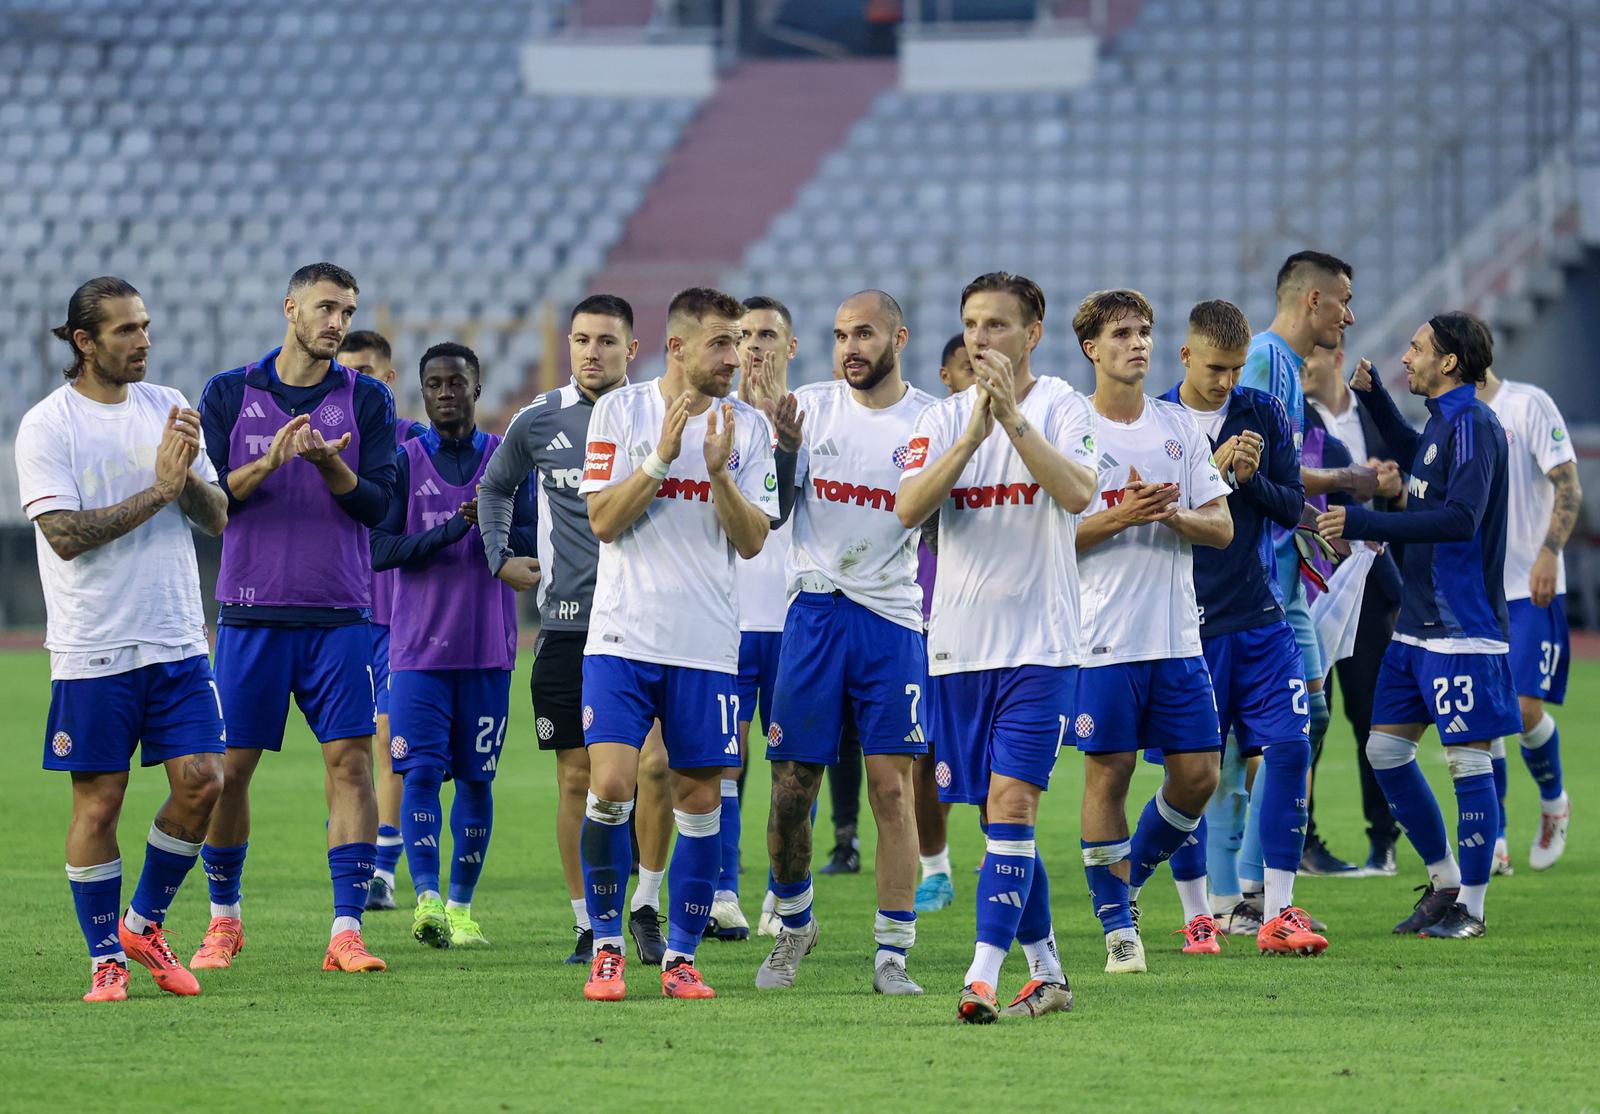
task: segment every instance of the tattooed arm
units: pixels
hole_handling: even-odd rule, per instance
[[[228,502],[226,493],[216,484],[207,482],[191,470],[178,501],[180,510],[201,531],[211,536],[219,536],[228,523]]]
[[[166,506],[177,494],[159,482],[112,506],[87,510],[46,512],[34,520],[53,550],[64,560],[70,560],[123,536],[147,521]]]
[[[1548,476],[1554,488],[1554,502],[1547,534],[1535,559],[1530,579],[1531,598],[1536,606],[1548,606],[1555,596],[1559,556],[1572,534],[1582,502],[1582,493],[1575,462],[1567,461],[1550,470]]]

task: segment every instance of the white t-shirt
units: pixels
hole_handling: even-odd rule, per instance
[[[175,500],[131,532],[68,561],[58,556],[39,531],[36,537],[37,560],[47,606],[46,646],[52,651],[52,679],[62,680],[104,676],[208,653],[195,549],[189,525]],[[174,388],[139,382],[130,384],[126,402],[102,405],[65,384],[30,409],[21,421],[16,439],[16,462],[22,506],[30,520],[52,511],[91,510],[113,506],[154,484],[155,460],[172,405],[188,407],[187,399]],[[210,483],[217,477],[207,453],[200,451],[191,469]]]
[[[736,577],[739,613],[739,628],[741,632],[782,632],[787,605],[786,584],[786,569],[792,541],[792,519],[770,532],[761,552],[751,559],[739,561],[736,566]]]
[[[717,518],[702,450],[711,407],[686,422],[680,450],[647,510],[614,542],[600,544],[594,600],[585,652],[736,674],[738,666],[739,620],[734,568],[739,557]],[[659,380],[625,387],[604,395],[596,404],[588,428],[588,443],[580,494],[588,495],[628,479],[654,450],[667,409]],[[775,521],[779,514],[770,427],[758,409],[731,398],[736,433],[729,466],[741,494]]]
[[[1227,417],[1231,402],[1231,395],[1216,411],[1199,410],[1182,403],[1184,410],[1194,419],[1201,430],[1209,440],[1215,441]]]
[[[967,464],[939,511],[938,557],[928,649],[930,675],[939,675],[1029,665],[1061,667],[1080,664],[1082,655],[1075,546],[1077,517],[1052,500],[1031,474],[1004,431],[996,426]],[[1069,460],[1094,468],[1097,419],[1086,399],[1061,378],[1040,377],[1019,404],[1021,415]],[[917,422],[902,483],[948,451],[965,430],[977,398],[975,386],[925,408]]]
[[[1330,408],[1315,400],[1307,400],[1310,405],[1318,411],[1327,430],[1345,445],[1355,463],[1364,465],[1369,457],[1364,430],[1361,424],[1358,404],[1353,395],[1346,393],[1347,406],[1342,414],[1335,415]]]
[[[1202,652],[1193,575],[1192,544],[1168,526],[1152,523],[1125,530],[1079,555],[1086,668],[1138,661],[1197,656]],[[1119,503],[1134,466],[1145,482],[1179,484],[1179,507],[1194,509],[1230,493],[1213,462],[1210,445],[1197,424],[1182,406],[1146,396],[1143,412],[1135,421],[1125,424],[1098,417],[1098,491],[1084,516],[1085,521]]]
[[[895,497],[917,419],[936,400],[910,385],[901,398],[889,407],[874,410],[858,402],[847,382],[833,381],[803,386],[794,393],[805,418],[795,477],[801,490],[793,513],[794,540],[787,572],[789,600],[807,583],[824,582],[878,615],[919,632],[923,630],[921,590],[916,581],[918,530],[904,528],[895,512]]]
[[[1504,570],[1504,589],[1507,600],[1531,598],[1531,570],[1547,534],[1554,503],[1554,487],[1547,474],[1561,464],[1577,460],[1565,422],[1550,396],[1537,386],[1505,380],[1488,404],[1504,426],[1508,443],[1508,482],[1507,537]],[[1566,593],[1564,559],[1557,557],[1557,594]]]

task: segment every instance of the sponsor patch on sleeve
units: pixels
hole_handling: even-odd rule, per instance
[[[908,442],[906,459],[904,467],[908,469],[922,468],[927,462],[930,438],[926,437],[914,437]]]
[[[617,447],[615,443],[603,441],[590,441],[587,446],[583,476],[583,480],[609,480],[612,476]]]

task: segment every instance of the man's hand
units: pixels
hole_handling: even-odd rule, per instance
[[[1342,505],[1335,505],[1318,515],[1316,521],[1316,531],[1326,539],[1331,541],[1342,537],[1346,521],[1346,508]]]
[[[690,414],[690,400],[689,393],[685,392],[672,401],[667,407],[660,436],[655,449],[655,454],[663,463],[670,464],[676,459],[681,450],[682,434]]]
[[[1171,518],[1178,511],[1177,502],[1180,492],[1176,483],[1153,484],[1143,481],[1135,467],[1130,466],[1129,478],[1124,489],[1124,498],[1113,511],[1126,526],[1138,526]]]
[[[301,427],[295,435],[295,454],[321,468],[331,464],[350,443],[353,436],[348,432],[334,442],[325,441],[320,431],[310,427],[308,417],[307,424]]]
[[[1376,494],[1381,497],[1391,499],[1398,497],[1402,487],[1401,473],[1396,462],[1369,458],[1367,465],[1375,470],[1377,478]]]
[[[704,442],[704,458],[708,473],[713,477],[727,469],[729,458],[733,450],[734,424],[734,409],[731,403],[723,402],[720,406],[722,422],[718,422],[718,407],[714,405],[707,416],[707,424]]]
[[[458,509],[458,513],[472,526],[478,525],[478,502],[476,497],[462,503]]]
[[[1356,368],[1349,381],[1349,386],[1354,390],[1365,394],[1373,389],[1373,366],[1371,360],[1363,358],[1358,363]]]
[[[995,422],[991,406],[991,397],[980,380],[977,385],[974,408],[962,436],[975,452],[993,431]]]
[[[740,395],[742,400],[769,413],[782,396],[777,381],[775,353],[766,351],[758,361],[752,351],[747,350],[741,357],[741,370]]]
[[[191,449],[190,458],[191,464],[202,448],[201,416],[198,411],[185,407],[172,406],[169,411],[168,430],[176,430]]]
[[[1231,440],[1236,442],[1231,462],[1235,480],[1241,485],[1248,482],[1259,470],[1261,453],[1264,443],[1262,437],[1253,431],[1245,430]]]
[[[1556,592],[1558,557],[1550,548],[1541,547],[1534,561],[1529,582],[1532,602],[1539,607],[1548,607],[1553,600]]]
[[[281,467],[297,453],[296,442],[301,430],[309,426],[310,420],[309,415],[301,415],[293,418],[277,431],[263,459],[269,471],[274,471]]]
[[[508,584],[518,593],[538,586],[541,575],[539,562],[536,558],[515,556],[506,559],[496,574],[499,579]]]
[[[1373,468],[1352,463],[1347,469],[1349,480],[1347,489],[1354,498],[1363,502],[1369,500],[1378,492],[1380,480],[1377,471]]]
[[[988,397],[990,410],[995,420],[1008,428],[1015,426],[1021,419],[1015,397],[1015,385],[1012,364],[1008,357],[992,348],[977,352],[972,361],[973,369],[982,394]]]
[[[169,424],[158,447],[155,463],[156,480],[153,486],[161,500],[168,503],[177,500],[182,495],[188,476],[189,466],[194,458],[195,450],[179,429]]]
[[[796,395],[789,393],[767,412],[774,426],[779,448],[785,452],[797,452],[802,442],[804,411],[798,411]]]

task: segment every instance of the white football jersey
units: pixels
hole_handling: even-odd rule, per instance
[[[939,511],[938,560],[928,646],[929,672],[936,675],[1029,665],[1062,667],[1080,664],[1082,658],[1075,542],[1077,517],[1053,501],[1031,474],[1004,431],[996,426],[967,464]],[[1040,377],[1019,404],[1022,416],[1068,459],[1092,468],[1096,457],[1096,416],[1086,399],[1061,378]],[[917,421],[902,482],[942,456],[960,437],[971,417],[978,391],[971,388],[928,406]]]
[[[739,623],[735,568],[739,557],[717,518],[702,450],[710,408],[686,422],[680,451],[645,512],[613,543],[601,543],[586,654],[605,654],[641,661],[734,673],[738,671]],[[580,494],[588,495],[628,479],[654,450],[668,406],[658,380],[610,391],[597,402],[588,427],[588,442]],[[735,437],[728,468],[744,497],[776,521],[778,509],[770,427],[760,411],[736,399],[727,399],[734,407]]]
[[[793,523],[791,519],[770,532],[761,552],[751,559],[739,561],[736,567],[736,576],[739,612],[739,628],[741,632],[782,632],[787,605],[786,570],[791,544]]]
[[[1504,568],[1504,589],[1507,600],[1530,598],[1531,569],[1547,535],[1554,503],[1554,487],[1547,474],[1561,464],[1577,460],[1565,422],[1550,396],[1537,386],[1505,380],[1489,404],[1505,429],[1508,445],[1508,484],[1507,535]],[[1566,593],[1564,559],[1557,555],[1557,594]]]
[[[800,489],[793,514],[794,540],[787,571],[789,599],[800,591],[802,577],[819,578],[884,618],[920,632],[923,628],[921,591],[916,581],[918,530],[904,528],[895,512],[896,494],[917,418],[936,401],[920,389],[908,386],[903,396],[891,406],[876,410],[859,403],[847,382],[831,381],[804,386],[795,391],[799,410],[805,414],[802,443],[797,459],[796,482]]]
[[[1128,662],[1197,656],[1202,653],[1190,542],[1164,524],[1152,523],[1127,529],[1079,555],[1086,668]],[[1143,413],[1134,421],[1126,424],[1098,417],[1098,491],[1083,519],[1105,512],[1121,501],[1133,466],[1145,482],[1179,484],[1179,507],[1196,509],[1230,492],[1214,464],[1210,443],[1192,416],[1180,405],[1145,396]]]
[[[189,524],[175,500],[131,532],[68,561],[58,556],[39,531],[36,538],[37,561],[47,606],[46,646],[52,651],[52,679],[61,680],[105,676],[208,652],[195,550]],[[174,388],[141,382],[130,384],[126,402],[106,405],[89,399],[68,384],[60,387],[25,413],[18,430],[15,453],[22,506],[30,521],[48,512],[90,510],[114,506],[154,484],[155,461],[172,406],[188,407],[187,399]],[[210,483],[217,479],[209,456],[202,449],[190,469]]]

